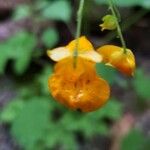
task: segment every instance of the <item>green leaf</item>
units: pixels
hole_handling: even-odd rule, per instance
[[[7,62],[9,58],[8,54],[7,53],[7,49],[5,48],[7,48],[5,44],[0,44],[0,52],[1,50],[0,59],[0,74],[4,74],[5,69],[7,64]],[[4,50],[5,50],[5,51],[4,52]]]
[[[115,120],[119,119],[122,115],[122,106],[120,102],[113,98],[111,99],[110,99],[106,105],[102,108],[99,110],[99,114],[101,117],[105,117],[109,118],[113,120]]]
[[[50,73],[50,66],[46,66],[40,76],[36,78],[36,82],[41,83],[33,86],[37,87],[35,88],[29,85],[27,87],[29,91],[24,91],[22,97],[20,96],[24,101],[23,107],[16,116],[11,123],[12,123],[11,133],[16,140],[22,147],[22,149],[29,150],[37,150],[54,149],[59,146],[64,149],[73,150],[78,149],[77,145],[76,134],[74,133],[81,133],[86,139],[90,138],[95,135],[102,134],[100,135],[108,134],[110,130],[110,126],[105,120],[105,117],[113,121],[119,119],[122,113],[122,106],[120,102],[114,99],[109,100],[108,103],[98,110],[94,112],[88,113],[83,113],[75,111],[71,111],[62,107],[59,103],[54,101],[51,97],[47,95],[46,91],[44,89],[43,93],[37,92],[38,95],[46,95],[43,97],[34,95],[37,93],[29,95],[31,90],[34,93],[33,91],[43,87],[47,88],[47,80]]]
[[[145,8],[148,9],[150,9],[150,1],[148,0],[141,0],[143,1],[139,1],[139,4]]]
[[[73,132],[68,132],[64,130],[63,129],[61,126],[57,125],[55,125],[53,129],[52,127],[49,133],[47,131],[47,133],[44,138],[45,138],[45,141],[46,147],[51,148],[56,147],[54,146],[59,145],[63,148],[61,149],[72,150],[76,150],[77,148],[77,144],[75,138],[75,136]],[[57,132],[56,130],[57,127]],[[65,139],[64,137],[65,134]]]
[[[15,51],[16,54],[14,54],[14,58],[13,59],[15,60],[14,67],[15,71],[18,75],[19,74],[25,73],[24,72],[27,68],[28,67],[31,60],[33,49],[34,48],[36,44],[36,40],[35,36],[26,32],[20,32],[20,34],[19,32],[13,40],[12,38],[10,42],[12,46],[13,49],[14,47]]]
[[[51,75],[52,75],[53,69],[52,65],[49,65],[45,66],[45,67],[42,72],[38,77],[37,80],[39,84],[41,91],[42,94],[48,95],[49,93],[48,84],[48,80]]]
[[[139,70],[136,71],[135,76],[133,79],[133,85],[135,90],[140,97],[146,100],[150,98],[150,91],[149,93],[150,85],[150,79],[149,77],[145,75],[143,71],[139,69]]]
[[[23,31],[21,32],[19,32],[6,41],[2,43],[0,43],[0,49],[1,53],[0,58],[0,72],[1,74],[4,73],[5,68],[8,61],[9,60],[14,60],[14,64],[13,66],[16,74],[21,74],[25,72],[29,65],[31,60],[33,49],[35,47],[36,43],[36,38],[33,34]]]
[[[145,8],[150,8],[150,1],[148,0],[114,0],[114,3],[119,6],[125,7],[140,6],[144,7]],[[108,1],[106,0],[96,0],[94,1],[98,4],[108,4]]]
[[[50,48],[49,49],[56,45],[59,39],[59,36],[57,30],[56,30],[52,28],[48,28],[50,29],[46,29],[43,33],[42,38],[42,40],[46,47]]]
[[[49,111],[50,113],[49,104],[50,106],[49,100],[48,100],[43,97],[35,97],[31,99],[29,100],[31,101],[27,101],[25,105],[17,117],[12,124],[11,132],[14,137],[16,138],[19,143],[27,149],[34,147],[34,145],[38,144],[39,141],[42,140],[43,135],[45,134],[48,128],[49,124]]]
[[[34,4],[36,5],[34,6],[36,10],[41,11],[39,10],[44,9],[50,4],[51,0],[47,1],[48,0],[36,0]]]
[[[24,102],[20,100],[13,100],[7,104],[2,111],[0,117],[1,122],[8,123],[12,123],[18,114],[19,114],[22,109],[24,105]]]
[[[96,71],[99,76],[100,74],[100,76],[111,84],[113,84],[114,83],[116,79],[116,74],[117,76],[116,71],[113,67],[106,65],[102,63],[97,63],[96,66]]]
[[[18,20],[23,19],[30,16],[32,14],[31,9],[28,5],[20,5],[17,7],[16,8],[13,14],[13,18],[14,20]]]
[[[113,0],[113,1],[116,5],[123,6],[127,6],[125,7],[129,6],[133,6],[138,4],[139,2],[139,0],[125,0],[127,1],[119,0]],[[108,4],[108,1],[104,0],[95,0],[96,3],[101,4]]]
[[[149,139],[145,137],[144,136],[140,131],[134,129],[130,131],[128,135],[127,135],[123,138],[121,146],[121,150],[148,150],[150,147],[149,147],[150,145],[148,141]]]
[[[61,126],[62,127],[66,128],[67,131],[72,132],[80,132],[84,134],[86,138],[87,137],[90,137],[96,134],[107,134],[109,130],[108,125],[104,122],[104,118],[107,118],[112,120],[116,120],[120,118],[122,114],[122,106],[119,102],[114,99],[111,99],[107,104],[98,110],[94,112],[89,113],[71,112],[66,112],[60,120],[59,123]],[[79,121],[76,121],[77,120]]]
[[[70,20],[72,11],[71,10],[71,6],[69,2],[65,0],[59,0],[55,1],[49,4],[51,5],[47,6],[47,8],[43,9],[42,15],[44,15],[42,16],[48,19],[60,20],[66,22],[68,22]]]
[[[65,135],[65,139],[64,140],[63,136],[62,136],[61,140],[62,141],[60,142],[64,144],[61,144],[64,150],[66,149],[67,150],[75,150],[79,149],[78,146],[77,142],[75,138],[76,138],[74,133],[72,132],[73,133],[66,132],[68,133],[65,132],[61,135],[64,135]]]

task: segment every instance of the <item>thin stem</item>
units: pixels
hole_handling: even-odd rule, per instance
[[[81,31],[82,17],[83,15],[81,14],[83,14],[84,0],[80,0],[79,8],[77,14],[77,22],[76,37],[76,45],[74,51],[74,65],[76,66],[77,59],[78,55],[79,39],[80,35],[81,35]]]
[[[113,0],[109,0],[109,3],[110,9],[112,13],[115,18],[117,29],[118,35],[120,39],[121,43],[123,47],[124,53],[128,52],[127,51],[126,48],[126,44],[124,39],[122,33],[120,26],[118,22],[118,19],[116,13],[114,9],[114,5],[112,1]]]
[[[150,11],[150,10],[146,9],[148,10],[143,9],[141,10],[138,11],[138,13],[137,11],[135,15],[133,15],[123,22],[121,26],[122,30],[123,33],[125,31],[138,21],[146,14]],[[106,36],[104,41],[106,41],[102,44],[104,44],[109,42],[116,37],[116,32],[112,32],[107,35]]]

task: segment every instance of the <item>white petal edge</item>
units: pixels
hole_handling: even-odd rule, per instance
[[[92,61],[98,63],[102,61],[102,56],[100,54],[93,50],[89,50],[91,51],[87,51],[83,53],[79,53],[80,58],[81,57]]]
[[[55,61],[59,61],[67,57],[71,56],[71,54],[69,50],[65,47],[60,47],[52,50],[48,50],[47,53],[47,54],[51,59]]]

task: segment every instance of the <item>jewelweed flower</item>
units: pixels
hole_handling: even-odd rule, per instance
[[[94,49],[92,45],[87,39],[87,38],[83,36],[78,39],[78,56],[76,62],[76,66],[74,66],[74,60],[73,53],[74,55],[74,50],[76,47],[76,39],[71,42],[66,46],[57,48],[53,50],[48,50],[47,54],[52,60],[57,61],[58,61],[54,69],[54,73],[53,75],[49,77],[48,83],[49,89],[53,97],[58,101],[69,108],[70,108],[74,110],[79,109],[84,112],[88,112],[93,111],[99,108],[104,105],[107,101],[109,97],[110,93],[110,89],[108,84],[106,81],[96,74],[95,63],[97,62],[101,62],[102,58],[100,54],[97,53]]]
[[[107,15],[102,18],[103,23],[99,25],[101,27],[101,31],[106,30],[106,29],[109,30],[113,30],[117,28],[116,22],[115,18],[116,19],[113,15]]]
[[[102,55],[103,59],[103,63],[104,62],[114,67],[124,74],[127,75],[134,75],[135,65],[136,67],[135,63],[135,59],[134,55],[130,49],[126,49],[126,52],[123,51],[125,50],[121,47],[116,46],[112,45],[106,45],[104,46],[103,46],[97,49],[97,52]]]
[[[76,68],[75,69],[73,63],[74,59],[73,57],[69,57],[58,62],[55,67],[54,74],[50,77],[48,82],[49,84],[49,88],[54,98],[64,105],[74,110],[78,109],[84,112],[88,112],[93,111],[99,108],[106,103],[109,97],[110,91],[108,83],[96,74],[95,68],[93,62],[87,60],[79,57],[77,60]]]

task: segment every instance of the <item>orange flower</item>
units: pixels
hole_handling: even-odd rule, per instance
[[[79,109],[84,112],[94,111],[95,110],[99,108],[106,103],[109,97],[110,91],[108,83],[104,80],[98,76],[96,74],[95,68],[93,62],[87,60],[82,58],[78,58],[77,61],[76,68],[74,68],[73,63],[74,59],[72,58],[67,58],[60,61],[56,64],[54,73],[49,79],[49,88],[53,97],[61,103],[70,108],[74,110]]]
[[[59,62],[55,65],[54,74],[50,77],[48,81],[49,89],[53,97],[58,101],[64,105],[74,110],[79,109],[84,112],[94,111],[95,110],[99,108],[106,103],[109,97],[110,93],[110,89],[108,83],[96,74],[95,66],[95,62],[101,62],[101,55],[98,54],[94,49],[92,45],[85,37],[81,37],[80,39],[79,37],[78,51],[78,55],[76,63],[76,66],[74,66],[74,60],[73,53],[76,46],[76,40],[74,40],[67,45],[67,46],[54,49],[55,50],[48,51],[48,56],[52,59]]]
[[[107,64],[112,66],[119,70],[121,72],[126,75],[134,75],[135,65],[135,59],[134,55],[131,50],[127,49],[125,54],[123,48],[117,46],[111,45],[106,45],[104,46],[103,46],[99,48],[97,49],[99,50],[97,50],[99,54],[101,54],[103,58],[103,62],[107,63]]]

